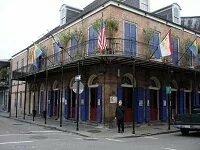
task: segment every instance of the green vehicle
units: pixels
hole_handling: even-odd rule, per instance
[[[200,131],[200,106],[196,106],[192,108],[192,114],[179,114],[175,116],[175,120],[174,124],[176,128],[180,129],[180,130],[183,136],[184,135],[189,135],[189,131]]]

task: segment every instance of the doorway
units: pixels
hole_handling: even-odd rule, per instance
[[[186,92],[185,95],[186,100],[185,98],[185,105],[187,105],[183,107],[186,109],[185,112],[186,114],[190,114],[191,112],[191,92]]]
[[[171,119],[176,119],[174,118],[177,113],[177,91],[172,91],[171,94]]]
[[[75,114],[76,102],[76,94],[77,93],[73,92],[73,90],[71,90],[70,104],[70,118],[73,119],[75,118]]]
[[[133,92],[133,88],[125,87],[123,87],[123,105],[125,109],[124,116],[124,121],[127,122],[132,122],[133,120],[133,113],[132,108]]]
[[[159,117],[158,118],[159,114],[159,107],[158,94],[158,90],[152,90],[151,88],[150,93],[150,111],[151,109],[150,113],[151,117],[151,121],[157,121]]]
[[[90,120],[92,121],[96,121],[97,119],[97,100],[98,102],[97,96],[98,92],[98,88],[90,88]]]
[[[54,90],[54,96],[53,109],[53,114],[55,117],[55,119],[58,119],[59,117],[59,111],[60,101],[59,94],[59,90]]]

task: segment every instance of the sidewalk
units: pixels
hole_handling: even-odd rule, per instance
[[[148,124],[142,125],[135,125],[135,134],[132,134],[132,127],[129,127],[125,128],[125,132],[123,133],[117,133],[117,128],[114,128],[110,129],[106,127],[100,126],[91,125],[80,123],[79,126],[79,131],[76,131],[76,125],[77,124],[72,121],[68,121],[64,119],[63,118],[63,123],[61,128],[60,125],[60,120],[55,120],[51,118],[47,118],[47,122],[45,125],[45,121],[44,118],[39,117],[35,117],[35,121],[33,121],[33,117],[31,116],[25,116],[25,120],[24,121],[23,116],[18,116],[17,118],[13,115],[12,114],[11,119],[12,119],[27,123],[34,124],[52,129],[54,129],[62,131],[79,135],[86,137],[93,138],[123,138],[134,137],[147,136],[159,134],[166,134],[180,131],[172,126],[171,124],[171,130],[168,130],[168,124],[166,123],[157,123],[153,125],[146,125]],[[5,112],[0,112],[0,116],[3,117],[9,118],[9,113]]]

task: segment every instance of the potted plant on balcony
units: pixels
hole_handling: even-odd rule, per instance
[[[108,44],[107,47],[108,45],[107,50],[114,48],[111,46],[113,46],[114,40],[115,35],[118,30],[119,26],[119,22],[113,18],[108,18],[106,19],[105,20],[105,27],[107,39],[109,39],[109,42],[106,44]],[[101,19],[97,19],[92,26],[93,26],[93,27],[97,32],[98,33],[99,33],[101,25]],[[97,50],[98,52],[98,49]]]
[[[148,58],[150,58],[152,55],[153,54],[151,49],[150,42],[151,38],[152,40],[153,35],[156,30],[154,27],[154,29],[152,28],[145,28],[147,29],[143,29],[144,41],[146,42],[145,45],[146,48],[144,48],[145,50],[144,54],[145,52],[145,57]]]
[[[180,62],[181,66],[188,67],[190,67],[190,60],[191,54],[189,48],[189,47],[192,43],[193,42],[189,39],[184,40],[180,41],[180,49],[181,53],[180,58],[182,58],[182,60]]]
[[[71,40],[71,37],[70,32],[66,32],[68,33],[62,33],[59,38],[61,43],[64,48],[67,48],[70,40]]]
[[[83,51],[81,45],[82,40],[83,42],[83,36],[84,38],[83,34],[84,33],[80,30],[75,29],[71,34],[71,38],[75,38],[77,45],[77,50],[75,52],[75,59],[81,59],[83,55]]]

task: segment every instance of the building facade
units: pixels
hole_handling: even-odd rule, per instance
[[[77,113],[77,104],[76,100],[77,96],[74,91],[76,87],[74,84],[76,75],[81,75],[81,81],[84,86],[79,101],[79,115],[81,121],[112,125],[115,114],[115,109],[117,105],[117,101],[122,100],[125,108],[125,123],[135,122],[140,124],[157,121],[166,121],[170,110],[172,120],[174,115],[180,113],[191,113],[193,105],[200,105],[199,95],[200,91],[199,82],[199,72],[198,68],[199,62],[199,55],[194,57],[188,48],[199,34],[172,22],[159,18],[155,15],[149,13],[123,3],[124,2],[110,0],[98,5],[92,9],[88,10],[86,9],[63,25],[59,26],[37,41],[36,44],[42,49],[43,53],[38,59],[38,66],[35,70],[32,63],[32,57],[34,50],[34,45],[31,45],[12,59],[12,65],[16,64],[22,57],[27,64],[20,68],[17,67],[13,68],[13,80],[24,83],[24,96],[22,96],[22,108],[24,108],[24,115],[32,113],[32,110],[36,110],[37,114],[41,115],[45,112],[48,117],[57,119],[64,118],[67,120],[76,119]],[[161,56],[159,45],[170,29],[173,35],[172,42],[173,51],[171,56],[163,58]],[[102,12],[106,25],[107,47],[103,50],[99,49],[98,44],[98,20],[102,18]],[[12,104],[18,104],[15,99],[20,96],[15,86],[13,88],[12,93]],[[166,86],[171,86],[171,94],[166,94]],[[15,115],[15,110],[21,107],[12,105],[12,111]],[[171,102],[171,109],[167,109]],[[112,23],[112,27],[108,26]]]

